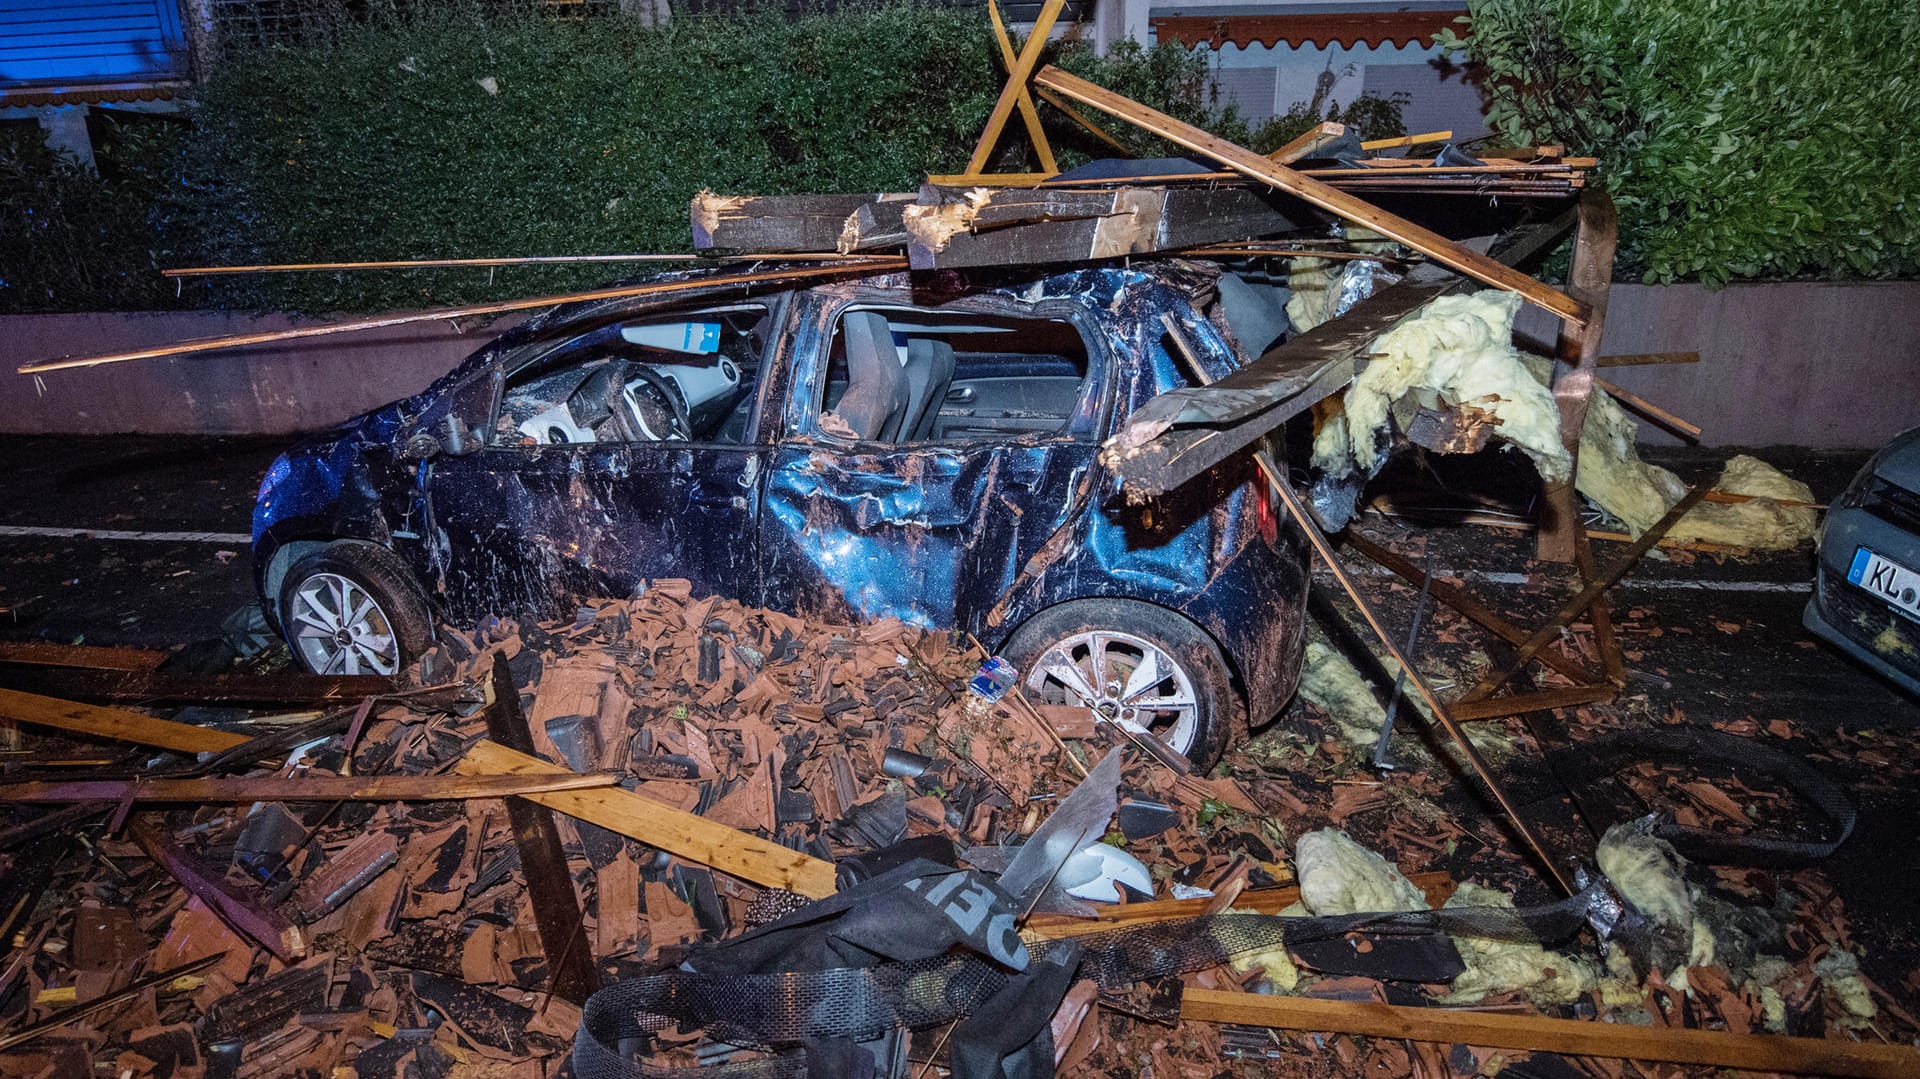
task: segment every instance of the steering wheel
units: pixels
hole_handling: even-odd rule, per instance
[[[676,387],[664,376],[645,364],[631,364],[625,373],[632,377],[624,385],[622,394],[628,415],[641,440],[692,440],[693,433],[688,410]]]

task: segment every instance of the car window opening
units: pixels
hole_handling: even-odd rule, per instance
[[[889,443],[1002,440],[1015,436],[1070,434],[1085,399],[1090,367],[1086,343],[1075,325],[1063,319],[1007,316],[977,312],[863,308],[845,312],[836,324],[826,366],[824,392],[816,398],[819,433]]]
[[[600,442],[686,441],[739,443],[747,440],[767,311],[757,304],[623,321],[596,328],[555,348],[508,379],[493,434],[497,445],[538,446]]]

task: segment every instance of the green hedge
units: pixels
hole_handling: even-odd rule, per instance
[[[891,3],[790,20],[777,14],[679,19],[657,30],[620,17],[565,21],[527,17],[345,27],[324,47],[266,49],[230,57],[198,95],[190,127],[165,145],[144,147],[137,168],[104,169],[101,177],[20,165],[37,180],[0,193],[0,243],[32,234],[35,256],[0,268],[0,311],[187,305],[307,311],[376,310],[501,298],[590,285],[618,272],[604,266],[252,276],[188,283],[179,298],[153,274],[154,266],[688,250],[688,202],[699,189],[758,194],[915,189],[927,171],[961,171],[1002,81],[983,9]],[[1244,130],[1208,106],[1204,60],[1180,47],[1121,48],[1107,58],[1055,45],[1058,62],[1189,120]],[[1060,119],[1051,132],[1066,164],[1100,146]],[[997,166],[1020,171],[1026,143],[1015,120]],[[85,273],[55,254],[82,247]],[[48,229],[51,216],[86,220]]]
[[[1691,278],[1714,284],[1737,278],[1913,276],[1920,268],[1920,73],[1914,42],[1920,38],[1920,5],[1911,0],[1867,0],[1812,6],[1795,0],[1698,0],[1686,3],[1637,4],[1614,0],[1472,0],[1470,40],[1450,42],[1487,68],[1495,129],[1518,144],[1557,143],[1598,156],[1622,217],[1621,273],[1657,283]]]

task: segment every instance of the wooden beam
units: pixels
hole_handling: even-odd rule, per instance
[[[1450,140],[1454,134],[1452,130],[1440,130],[1396,137],[1362,141],[1360,145],[1363,150],[1371,151]]]
[[[599,987],[599,974],[552,809],[518,797],[507,801],[508,816],[546,962],[551,993],[582,1006]],[[490,674],[493,699],[484,710],[488,732],[494,742],[530,755],[534,749],[530,725],[521,707],[519,691],[512,681],[504,654],[495,652]]]
[[[889,216],[897,226],[900,211],[916,197],[910,193],[763,196],[718,194],[704,189],[691,201],[690,218],[694,247],[703,250],[714,248],[783,253],[837,250],[844,254],[866,249],[859,245],[843,247],[851,218],[864,208]]]
[[[1038,97],[1060,111],[1094,137],[1125,157],[1133,157],[1133,151],[1101,126],[1082,114],[1063,98],[1049,90],[1038,89]]]
[[[1565,1055],[1641,1060],[1774,1072],[1884,1079],[1902,1079],[1920,1074],[1920,1050],[1911,1046],[1558,1019],[1539,1016],[1390,1005],[1365,1001],[1327,1000],[1189,988],[1183,993],[1181,1018],[1308,1031],[1549,1052]]]
[[[150,671],[168,658],[169,653],[154,650],[119,647],[83,646],[41,641],[0,641],[0,663],[95,670],[107,670],[129,672]]]
[[[617,778],[610,774],[540,776],[414,776],[408,775],[209,778],[205,777],[57,782],[40,781],[0,784],[0,804],[21,804],[183,802],[230,803],[260,801],[309,802],[360,801],[382,802],[487,799],[552,791],[615,787]]]
[[[220,752],[249,741],[249,736],[163,720],[128,710],[85,704],[0,688],[0,717],[94,738],[123,741],[185,753]]]
[[[1403,578],[1416,587],[1428,587],[1434,597],[1515,647],[1524,644],[1529,634],[1449,582],[1436,578],[1429,582],[1425,573],[1418,565],[1362,535],[1356,529],[1348,531],[1344,542],[1371,560]],[[1540,649],[1537,657],[1543,664],[1576,681],[1588,684],[1599,683],[1601,675],[1567,656],[1557,645],[1550,644]]]
[[[1637,394],[1608,380],[1595,377],[1594,385],[1615,398],[1630,409],[1666,428],[1672,433],[1696,442],[1704,432],[1702,428],[1656,405]]]
[[[1052,174],[1059,170],[1041,124],[1040,118],[1028,87],[1023,81],[1017,88],[1016,105],[1039,160],[1041,171]],[[988,0],[988,10],[1002,61],[1010,73],[1016,65],[1018,59],[996,0]]]
[[[1204,897],[1190,900],[1157,900],[1114,906],[1100,906],[1091,918],[1060,914],[1037,913],[1029,917],[1024,927],[1037,937],[1048,938],[1079,937],[1148,923],[1195,918],[1205,915],[1212,899]],[[1299,900],[1301,892],[1297,886],[1242,891],[1232,904],[1235,911],[1276,915]],[[1408,874],[1408,880],[1422,890],[1431,907],[1440,908],[1453,895],[1457,885],[1450,873],[1438,871]]]
[[[1552,391],[1558,413],[1560,438],[1571,465],[1566,479],[1544,485],[1536,535],[1536,559],[1571,563],[1577,559],[1577,535],[1582,527],[1574,488],[1580,445],[1603,331],[1617,242],[1617,219],[1611,199],[1602,191],[1584,191],[1576,205],[1577,221],[1568,292],[1589,309],[1590,315],[1583,323],[1568,323],[1561,326],[1553,368]],[[1611,635],[1606,614],[1596,614],[1606,628],[1596,625],[1596,635]]]
[[[34,374],[147,359],[224,350],[425,322],[482,316],[590,301],[721,290],[734,285],[875,273],[905,268],[904,258],[856,258],[825,265],[658,282],[550,296],[384,316],[284,330],[206,338],[121,352],[32,362],[16,368],[18,374]]]
[[[1285,166],[1311,156],[1320,149],[1335,142],[1346,134],[1346,126],[1340,123],[1328,121],[1319,124],[1266,155],[1271,161]]]
[[[1612,586],[1682,517],[1703,499],[1709,487],[1703,484],[1694,488],[1622,553],[1609,569],[1589,582],[1583,590],[1565,603],[1519,647],[1517,658],[1506,667],[1488,674],[1461,698],[1462,702],[1484,700],[1536,655],[1545,645],[1558,637],[1562,629]]]
[[[679,856],[726,872],[752,883],[787,889],[816,899],[836,892],[833,864],[617,788],[591,791],[559,791],[530,795],[529,799]],[[188,753],[219,752],[249,741],[247,736],[154,718],[123,710],[84,705],[0,690],[0,715],[92,737],[110,738]],[[481,741],[453,766],[460,775],[569,775],[568,769],[489,741]]]
[[[1045,0],[1022,50],[1010,68],[1007,80],[988,118],[965,171],[969,174],[983,173],[1017,100],[1027,92],[1027,85],[1041,57],[1053,27],[1064,7],[1066,0]]]
[[[207,866],[177,846],[169,835],[146,820],[136,818],[128,822],[127,833],[150,858],[239,932],[261,944],[283,962],[293,962],[305,957],[308,946],[302,931],[277,913],[261,899],[241,892],[225,879],[224,873]]]
[[[1125,120],[1188,149],[1203,153],[1254,179],[1261,180],[1318,207],[1409,246],[1437,262],[1491,286],[1513,292],[1571,324],[1583,325],[1592,314],[1586,304],[1529,276],[1424,227],[1384,211],[1358,197],[1303,176],[1256,153],[1146,107],[1050,65],[1035,76],[1037,83],[1082,103]]]
[[[142,670],[92,669],[77,665],[59,665],[12,661],[0,655],[0,663],[9,666],[8,681],[15,688],[56,696],[105,701],[268,704],[281,705],[325,705],[392,694],[397,684],[392,679],[375,676],[325,676],[288,672],[270,674],[174,675]]]
[[[1634,354],[1624,354],[1600,357],[1596,362],[1596,367],[1617,367],[1674,364],[1690,364],[1700,362],[1700,353],[1695,352],[1669,352]]]
[[[606,790],[557,792],[529,795],[528,799],[678,856],[726,872],[748,882],[792,891],[816,899],[836,892],[833,864],[619,788]],[[550,774],[567,772],[565,768],[485,740],[475,745],[455,766],[463,774]]]
[[[1470,702],[1456,702],[1451,706],[1455,719],[1460,722],[1476,722],[1508,717],[1535,711],[1541,711],[1611,700],[1617,693],[1616,687],[1607,683],[1547,689],[1534,692]]]
[[[1239,242],[1295,230],[1318,219],[1318,213],[1295,202],[1291,215],[1282,198],[1241,186],[1221,189],[1142,187],[1036,187],[982,191],[928,185],[919,204],[905,210],[909,260],[915,270],[1102,260],[1225,242]]]

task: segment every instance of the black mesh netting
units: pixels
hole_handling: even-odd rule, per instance
[[[871,1039],[893,1029],[923,1029],[958,1020],[1005,987],[1014,975],[975,954],[956,954],[917,961],[787,974],[713,975],[676,971],[620,983],[594,994],[587,1003],[573,1053],[579,1079],[685,1079],[709,1077],[805,1075],[804,1053],[792,1052],[720,1067],[668,1068],[646,1064],[639,1058],[657,1032],[704,1030],[710,1038],[739,1045],[772,1049],[824,1038]],[[1552,905],[1524,909],[1487,906],[1413,912],[1298,918],[1239,913],[1154,923],[1031,946],[1034,964],[1059,947],[1082,949],[1078,974],[1111,991],[1146,980],[1215,967],[1240,954],[1334,938],[1357,931],[1386,935],[1446,935],[1554,944],[1575,934],[1604,894],[1598,886]]]

